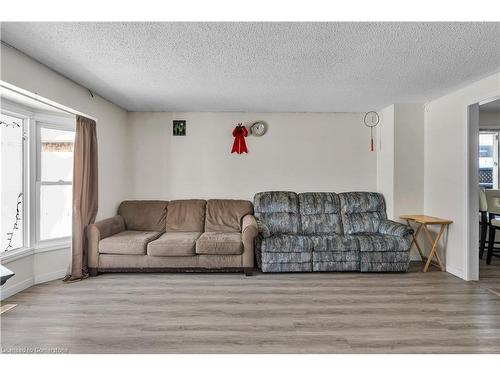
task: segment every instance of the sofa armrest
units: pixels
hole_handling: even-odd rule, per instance
[[[407,225],[397,222],[390,220],[385,220],[380,223],[378,232],[382,234],[390,235],[394,236],[403,237],[413,233],[413,229]]]
[[[245,237],[250,238],[253,240],[258,234],[258,229],[256,220],[254,216],[250,214],[243,216],[242,223],[242,237]]]
[[[259,235],[263,238],[267,238],[271,236],[271,233],[269,228],[264,222],[260,220],[256,220],[258,231]]]
[[[114,217],[102,220],[93,224],[87,225],[88,253],[88,266],[92,274],[95,273],[98,266],[98,249],[99,241],[107,237],[109,237],[125,230],[125,225],[123,217],[119,215],[114,216]]]
[[[242,259],[242,267],[247,268],[254,268],[254,242],[255,238],[258,234],[258,229],[256,220],[254,216],[250,214],[243,216],[242,225],[242,240],[244,248]]]

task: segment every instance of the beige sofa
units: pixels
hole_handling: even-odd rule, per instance
[[[214,270],[227,271],[244,271],[247,275],[251,274],[254,264],[254,240],[258,233],[257,225],[253,213],[253,206],[251,201],[214,199],[209,201],[201,200],[148,201],[125,201],[120,204],[117,216],[91,224],[87,229],[88,242],[88,264],[90,276],[94,276],[101,272],[147,271],[152,272],[189,270],[210,271]]]

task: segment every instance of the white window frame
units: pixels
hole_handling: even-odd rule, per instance
[[[22,119],[23,143],[22,149],[23,157],[23,167],[22,182],[23,190],[22,209],[23,215],[22,219],[23,229],[23,246],[19,248],[8,250],[2,249],[1,254],[16,253],[22,253],[30,249],[30,222],[31,224],[30,215],[30,169],[29,171],[30,163],[30,146],[29,142],[30,126],[30,114],[26,111],[10,108],[2,102],[1,113],[10,116]]]
[[[41,181],[41,128],[68,131],[75,131],[75,123],[68,122],[63,119],[52,116],[41,116],[39,115],[35,117],[36,129],[36,147],[35,145],[36,155],[35,192],[35,196],[36,208],[35,206],[36,217],[35,236],[37,247],[45,248],[52,245],[58,245],[69,244],[71,241],[71,236],[62,237],[44,240],[40,240],[40,207],[41,203],[40,194],[42,185],[51,186],[72,186],[73,181],[68,181],[46,182]]]
[[[40,224],[39,219],[39,189],[37,184],[37,180],[40,157],[38,150],[38,141],[39,139],[37,123],[49,124],[60,130],[66,130],[75,131],[76,123],[75,116],[71,115],[39,112],[32,109],[2,98],[1,109],[2,113],[23,119],[24,131],[25,137],[23,147],[23,164],[24,168],[23,179],[23,186],[24,190],[23,195],[23,211],[24,247],[13,250],[3,251],[0,254],[1,262],[10,262],[35,253],[56,250],[69,247],[71,244],[71,236],[55,239],[39,241],[38,230]]]

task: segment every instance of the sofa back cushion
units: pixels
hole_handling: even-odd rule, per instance
[[[153,231],[162,232],[165,230],[167,201],[149,200],[131,200],[129,201],[123,201],[118,208],[118,214],[123,217],[125,224],[127,230],[148,231]]]
[[[245,215],[249,214],[253,214],[253,207],[251,201],[241,200],[217,199],[207,200],[205,220],[205,232],[241,232],[242,228],[242,220]]]
[[[255,215],[257,219],[265,224],[269,230],[271,235],[280,234],[299,234],[299,206],[297,194],[293,192],[277,191],[270,192],[263,192],[257,193],[254,197],[254,205]]]
[[[302,233],[308,235],[319,234],[342,234],[343,232],[342,223],[340,213],[340,202],[337,194],[325,192],[303,193],[298,194],[299,202],[300,222],[301,220]]]
[[[197,199],[191,199],[189,200],[174,200],[169,202],[168,205],[166,221],[166,232],[204,232],[205,219],[206,201]]]
[[[375,192],[349,192],[338,194],[340,200],[340,204],[344,233],[348,234],[377,232],[381,221],[385,220],[387,217],[385,209],[385,203],[383,195]]]

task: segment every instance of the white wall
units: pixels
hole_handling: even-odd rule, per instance
[[[400,221],[399,216],[403,214],[423,214],[424,204],[424,116],[423,104],[394,104],[379,111],[381,120],[377,130],[378,141],[377,146],[377,191],[383,193],[386,201],[387,211],[389,219]],[[420,259],[417,251],[413,248],[412,259],[416,260]]]
[[[90,96],[89,91],[16,50],[2,43],[0,52],[1,58],[0,79],[6,82],[91,116],[97,119],[99,176],[99,208],[98,219],[114,215],[119,202],[129,197],[131,193],[130,182],[130,174],[128,154],[128,135],[127,112],[115,105],[94,94],[94,99]],[[1,288],[1,297],[5,298],[17,292],[38,282],[42,282],[65,276],[70,254],[70,248],[64,248],[51,251],[36,250],[30,255],[21,259],[2,260],[2,264],[13,270],[16,274]]]
[[[379,111],[381,120],[377,130],[377,190],[385,195],[388,217],[397,221],[401,214],[419,214],[423,212],[424,188],[423,180],[424,176],[423,168],[424,152],[424,117],[423,104],[394,104]]]
[[[500,128],[500,112],[496,112],[482,111],[480,109],[479,114],[479,125],[480,129],[496,129]]]
[[[486,99],[500,95],[500,72],[466,87],[435,100],[427,104],[425,112],[424,145],[425,152],[424,175],[424,210],[426,214],[450,219],[455,222],[450,226],[446,246],[447,250],[446,263],[447,271],[465,279],[469,279],[470,270],[466,268],[468,253],[469,234],[467,200],[468,172],[468,106]]]
[[[177,159],[177,155],[171,155],[170,143],[172,136],[172,114],[155,112],[151,113],[147,112],[130,112],[129,116],[130,146],[129,144],[131,177],[130,181],[131,193],[131,198],[142,199],[156,199],[161,198],[168,199],[170,196],[170,182],[172,179],[169,172],[171,161],[173,158]],[[195,168],[188,169],[194,174]],[[188,124],[188,137],[190,129]]]
[[[424,208],[424,106],[421,104],[396,104],[394,113],[395,131],[395,143],[394,147],[395,159],[394,169],[396,178],[394,180],[394,217],[397,218],[402,214],[422,213]]]
[[[395,148],[394,143],[395,141],[394,104],[379,111],[380,119],[379,125],[377,127],[377,144],[376,148],[377,156],[377,191],[383,194],[385,198],[388,218],[393,219],[394,217],[394,174]]]
[[[376,153],[369,150],[369,129],[363,126],[363,114],[343,113],[328,114],[316,113],[158,113],[139,112],[130,114],[132,163],[135,198],[162,198],[169,199],[192,198],[238,198],[252,200],[256,192],[268,190],[323,191],[376,190]],[[233,140],[231,133],[238,122],[249,123],[257,120],[265,120],[269,126],[267,134],[261,137],[249,136],[245,139],[250,153],[239,155],[230,153]],[[183,137],[172,137],[172,119],[183,119],[187,121],[187,135]]]

